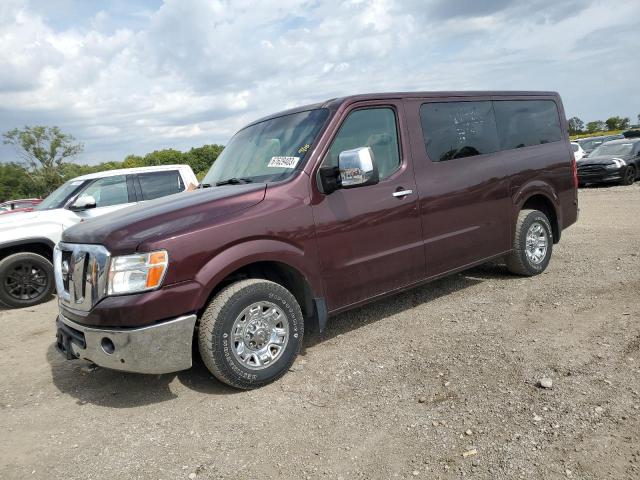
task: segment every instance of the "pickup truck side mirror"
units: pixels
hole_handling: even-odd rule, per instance
[[[80,211],[89,209],[96,208],[96,201],[94,197],[90,195],[82,195],[71,205],[70,209],[74,211]]]
[[[339,154],[338,161],[338,167],[322,167],[320,170],[320,179],[324,193],[328,194],[340,188],[347,189],[376,184],[379,182],[379,173],[375,161],[373,152],[370,147],[362,147],[343,151]]]

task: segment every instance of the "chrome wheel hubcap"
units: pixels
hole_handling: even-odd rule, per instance
[[[529,228],[526,235],[526,243],[525,252],[528,260],[533,264],[537,265],[541,263],[546,256],[548,245],[548,238],[547,231],[540,222],[534,222]]]
[[[266,301],[252,304],[243,310],[234,322],[231,333],[233,346],[232,350],[236,359],[247,368],[254,370],[259,370],[269,367],[281,357],[287,345],[289,337],[289,330],[287,317],[277,305]]]

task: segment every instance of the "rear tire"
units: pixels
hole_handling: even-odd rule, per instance
[[[542,273],[547,267],[551,257],[553,246],[553,235],[550,223],[546,215],[539,210],[520,210],[516,224],[515,233],[511,252],[507,258],[507,266],[510,272],[524,276],[533,276]]]
[[[204,363],[214,376],[230,386],[241,389],[252,389],[260,387],[277,380],[289,370],[300,350],[303,341],[304,321],[301,310],[294,296],[284,287],[274,282],[260,279],[249,279],[236,282],[225,288],[211,301],[201,318],[198,334],[199,350]]]
[[[41,255],[29,252],[22,252],[9,255],[0,262],[0,303],[12,308],[21,308],[30,307],[45,302],[51,298],[54,288],[54,271],[51,262]]]

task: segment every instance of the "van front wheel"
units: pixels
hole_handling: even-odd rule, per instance
[[[553,235],[550,223],[546,215],[542,211],[528,209],[520,211],[516,224],[515,233],[511,252],[507,258],[507,268],[514,274],[526,276],[532,276],[542,273],[547,267],[551,257],[553,246]]]
[[[300,350],[303,338],[304,322],[300,307],[294,296],[285,288],[277,283],[261,279],[240,280],[223,289],[211,302],[202,316],[198,333],[199,351],[206,366],[219,380],[236,388],[249,389],[260,387],[276,380],[288,371]]]

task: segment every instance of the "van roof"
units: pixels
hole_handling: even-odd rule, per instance
[[[188,168],[188,165],[172,164],[174,165],[165,165],[142,167],[108,170],[84,175],[76,177],[72,180],[89,180],[106,177],[129,174],[135,174],[171,170],[177,170],[185,168]]]
[[[327,108],[331,110],[337,110],[341,105],[358,101],[402,99],[414,98],[477,97],[502,96],[535,96],[558,97],[559,93],[550,91],[423,91],[421,92],[396,92],[359,94],[329,99],[325,101],[297,107],[269,115],[252,122],[244,127],[252,125],[273,118],[289,114],[301,112],[321,108]]]

